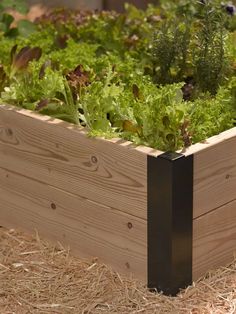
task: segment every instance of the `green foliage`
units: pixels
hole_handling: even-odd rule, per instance
[[[2,13],[0,17],[0,30],[5,34],[7,34],[10,30],[10,26],[14,20],[13,16],[9,14],[5,13]]]
[[[91,84],[88,88],[88,92],[81,99],[79,108],[82,109],[82,114],[80,114],[80,118],[83,124],[87,126],[90,130],[97,131],[104,133],[112,133],[112,126],[111,122],[108,117],[109,114],[114,116],[118,108],[118,97],[122,94],[123,90],[123,86],[117,86],[113,81],[116,74],[113,71],[111,67],[109,67],[102,81],[96,81]]]
[[[224,42],[225,34],[223,13],[217,8],[212,8],[210,2],[206,1],[206,4],[202,5],[203,7],[202,12],[203,10],[202,16],[200,20],[200,28],[197,34],[197,46],[195,58],[196,72],[196,78],[198,86],[202,92],[209,92],[214,95],[216,93],[219,86],[224,78],[225,65]]]
[[[19,35],[23,36],[27,36],[35,31],[36,29],[35,25],[31,22],[27,20],[22,20],[17,23],[17,27],[13,27],[11,26],[14,20],[14,18],[11,14],[7,13],[6,14],[6,9],[12,9],[22,14],[26,14],[28,11],[28,7],[25,0],[2,0],[0,4],[0,34],[2,33],[4,36],[9,37],[16,37]]]
[[[236,87],[236,82],[235,77],[230,84],[228,89],[220,88],[215,98],[213,98],[209,95],[207,95],[201,99],[196,100],[190,107],[191,108],[190,113],[191,127],[190,127],[193,138],[193,142],[198,142],[202,141],[211,136],[218,134],[223,131],[233,127],[235,122],[236,112],[236,99],[235,95]]]
[[[41,78],[39,77],[40,69],[41,68],[40,64],[34,61],[29,65],[28,71],[18,74],[14,79],[9,87],[5,87],[5,89],[1,96],[1,101],[7,103],[22,107],[27,109],[36,110],[43,114],[45,114],[77,124],[79,123],[79,114],[77,105],[73,98],[71,91],[67,82],[60,72],[54,71],[49,67],[45,69],[45,75]],[[42,100],[46,101],[46,105],[41,107],[40,103]]]
[[[37,46],[41,48],[44,54],[44,55],[48,56],[49,53],[51,53],[56,50],[55,39],[56,34],[55,31],[50,28],[46,28],[44,29],[35,31],[35,32],[31,34],[27,37],[20,37],[15,39],[15,43],[17,43],[19,47],[30,46]]]
[[[75,68],[78,64],[82,64],[86,66],[87,67],[92,66],[96,60],[96,50],[98,49],[98,45],[94,44],[76,42],[70,38],[67,42],[67,46],[65,49],[57,50],[53,51],[50,55],[50,59],[53,61],[58,62],[61,66],[62,68],[67,69],[71,69]]]
[[[229,63],[229,55],[226,57],[226,48],[231,49],[231,56],[235,56],[235,42],[227,46],[226,40],[230,44],[229,38],[233,36],[226,32],[225,25],[227,20],[226,15],[218,1],[208,1],[192,3],[187,0],[184,0],[179,3],[172,1],[165,4],[163,2],[163,7],[170,8],[170,15],[175,13],[177,18],[168,19],[161,23],[161,27],[155,32],[154,41],[153,58],[155,66],[155,79],[158,84],[162,84],[182,81],[191,76],[194,83],[194,90],[192,98],[196,98],[201,92],[209,92],[214,95],[216,94],[219,86],[224,83],[226,78],[232,70],[232,59]]]
[[[134,106],[134,114],[137,124],[141,131],[139,132],[140,141],[153,147],[165,150],[176,150],[181,144],[181,124],[183,124],[185,119],[185,107],[186,105],[183,101],[181,88],[183,84],[182,83],[163,86],[157,89],[151,82],[145,82],[145,85],[140,85],[140,92],[142,96],[136,103]]]
[[[0,10],[2,11],[8,8],[13,9],[22,14],[26,14],[28,12],[28,8],[25,0],[1,0],[0,6]]]
[[[36,31],[36,27],[33,23],[28,20],[20,20],[17,24],[18,33],[20,36],[27,37],[29,36]]]
[[[15,40],[5,37],[1,37],[1,34],[0,37],[0,64],[9,65],[10,61],[10,53],[11,49],[15,44]]]
[[[55,97],[56,93],[63,91],[63,77],[58,73],[48,68],[45,76],[40,80],[39,75],[40,65],[36,62],[32,62],[29,67],[28,71],[23,72],[17,75],[12,79],[12,83],[9,87],[5,89],[1,96],[2,100],[8,103],[13,104],[20,106],[25,103],[36,103],[41,99],[51,98]]]
[[[182,22],[178,20],[174,22],[172,21],[165,21],[162,25],[160,29],[155,33],[154,38],[154,61],[156,73],[156,83],[161,84],[171,83],[175,81],[181,81],[183,78],[183,76],[186,72],[187,66],[188,50],[190,42],[190,21],[186,20]]]
[[[73,38],[77,38],[77,36],[78,28],[82,25],[87,23],[93,15],[93,12],[87,11],[72,10],[64,8],[56,8],[51,10],[47,13],[37,19],[37,22],[40,29],[43,30],[46,28],[56,30],[61,35],[68,34],[72,36]]]
[[[119,137],[130,140],[137,144],[142,144],[164,150],[175,150],[203,140],[233,126],[235,122],[236,112],[236,67],[235,32],[230,31],[228,14],[220,6],[218,0],[204,3],[185,0],[176,1],[163,1],[159,7],[149,5],[146,11],[139,10],[131,5],[126,5],[124,14],[104,12],[88,12],[57,10],[43,17],[34,25],[35,31],[28,33],[28,25],[24,21],[18,24],[17,37],[6,33],[11,30],[11,17],[5,16],[4,32],[0,33],[1,46],[0,53],[0,101],[32,110],[80,125],[87,128],[91,136]]]

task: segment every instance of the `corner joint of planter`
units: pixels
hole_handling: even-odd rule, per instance
[[[147,205],[148,211],[147,215],[148,219],[147,226],[148,224],[148,287],[152,290],[161,291],[165,294],[170,295],[176,295],[180,289],[184,288],[192,283],[192,231],[193,209],[193,156],[186,156],[180,153],[172,152],[166,152],[156,157],[148,156],[147,165],[148,196]]]

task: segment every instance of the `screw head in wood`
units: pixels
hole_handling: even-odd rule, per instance
[[[56,204],[55,203],[51,203],[51,207],[54,211],[56,208]]]
[[[96,156],[92,156],[91,159],[92,163],[97,163],[98,161],[98,160]]]
[[[127,225],[129,229],[132,229],[133,228],[133,224],[130,222],[128,222]]]

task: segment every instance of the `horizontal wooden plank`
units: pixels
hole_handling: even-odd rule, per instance
[[[198,217],[224,204],[236,199],[236,135],[212,146],[207,149],[194,153],[194,180],[193,203],[193,212],[194,218]]]
[[[193,224],[193,275],[194,281],[204,274],[208,271],[224,265],[231,261],[236,250],[236,200],[235,200],[217,209],[198,218],[194,219]]]
[[[0,168],[0,225],[10,228],[19,228],[26,231],[33,232],[36,228],[41,236],[52,241],[59,241],[64,245],[69,245],[73,253],[86,257],[99,257],[101,261],[108,263],[115,269],[123,273],[131,273],[146,282],[147,266],[147,241],[146,237],[147,231],[147,225],[145,220],[129,215],[111,207],[102,206],[83,197],[74,195],[29,177],[26,169],[25,175]]]
[[[20,174],[28,174],[32,179],[36,179],[49,185],[102,204],[108,206],[113,206],[122,211],[141,218],[146,219],[147,209],[147,153],[153,149],[135,149],[132,143],[117,139],[109,141],[101,139],[88,138],[85,132],[80,130],[77,126],[49,117],[36,114],[26,110],[16,109],[8,106],[0,105],[0,154],[1,166],[6,169],[10,169]]]
[[[234,137],[236,137],[236,127],[234,127],[230,129],[220,133],[220,134],[213,136],[209,138],[204,141],[200,142],[190,146],[190,147],[179,150],[179,152],[184,154],[186,156],[190,155],[195,154],[208,149],[213,146],[220,144]]]

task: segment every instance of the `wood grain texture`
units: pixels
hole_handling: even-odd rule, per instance
[[[231,261],[236,250],[236,202],[235,200],[217,209],[198,218],[194,219],[193,224],[193,280],[197,279],[208,271],[227,264]]]
[[[18,227],[29,232],[36,228],[45,238],[71,245],[73,252],[87,256],[98,256],[105,262],[122,272],[132,273],[146,282],[147,260],[147,155],[157,156],[163,152],[143,147],[135,148],[132,143],[118,139],[107,140],[88,138],[86,132],[71,124],[27,111],[0,105],[0,224],[9,227]],[[195,279],[210,269],[226,263],[232,258],[232,253],[236,247],[236,135],[235,128],[210,139],[204,148],[200,144],[189,149],[194,153],[194,202],[193,241],[193,274]]]
[[[78,127],[59,120],[36,114],[26,110],[20,110],[7,106],[0,105],[0,153],[1,167],[15,171],[20,174],[26,174],[31,178],[42,182],[51,186],[106,206],[111,205],[121,211],[146,220],[147,210],[147,151],[138,150],[129,142],[121,140],[113,140],[109,141],[101,139],[88,138],[85,132],[81,131]]]
[[[236,199],[236,135],[233,131],[232,137],[229,137],[222,141],[209,146],[208,148],[195,153],[194,156],[194,180],[193,203],[193,214],[194,218],[198,217],[227,203]]]
[[[110,265],[115,269],[123,273],[131,273],[146,282],[147,265],[146,230],[147,225],[145,220],[129,215],[111,207],[102,206],[83,197],[77,196],[64,191],[40,181],[29,177],[26,170],[25,175],[0,167],[0,225],[10,228],[18,228],[32,233],[36,228],[40,235],[45,238],[54,242],[59,241],[64,245],[69,245],[73,253],[83,257],[99,257],[100,260]]]
[[[236,137],[236,127],[234,127],[219,134],[211,137],[204,141],[194,144],[189,147],[178,151],[186,156],[198,153],[204,150],[206,150],[210,148],[211,147],[224,142],[227,140],[231,139],[234,137]]]

